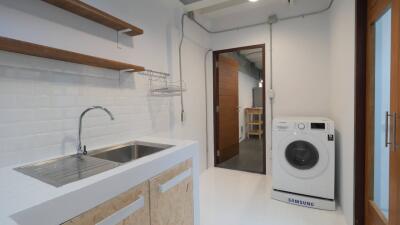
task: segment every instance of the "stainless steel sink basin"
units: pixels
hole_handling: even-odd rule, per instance
[[[33,164],[21,167],[15,168],[15,170],[20,172],[26,175],[33,177],[53,186],[58,187],[76,181],[101,173],[116,167],[121,164],[114,162],[97,158],[86,156],[79,157],[75,155],[71,156],[68,156],[56,159]]]
[[[15,170],[27,175],[35,178],[53,186],[57,187],[95,175],[117,167],[123,163],[124,163],[156,153],[171,147],[171,145],[167,145],[141,142],[135,142],[127,144],[91,151],[88,155],[79,157],[75,155],[68,156],[47,161],[32,164],[16,168]]]
[[[137,159],[156,153],[174,146],[169,145],[165,145],[152,143],[138,142],[134,142],[136,143],[132,143],[125,145],[118,146],[116,147],[93,151],[89,155],[96,158],[108,160],[119,163],[126,163],[131,161]]]

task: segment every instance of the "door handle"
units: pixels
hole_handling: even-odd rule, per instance
[[[391,142],[389,140],[389,119],[391,116],[389,112],[387,111],[386,110],[385,125],[385,147],[389,147],[390,144],[391,146]]]
[[[395,111],[393,114],[393,142],[392,140],[393,144],[393,150],[396,151],[399,146],[397,144],[397,114]]]

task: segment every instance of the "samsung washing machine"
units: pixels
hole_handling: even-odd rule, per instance
[[[272,159],[272,175],[273,185],[272,198],[278,200],[297,205],[313,208],[329,210],[335,210],[335,147],[334,124],[331,120],[324,118],[279,118],[273,120]]]

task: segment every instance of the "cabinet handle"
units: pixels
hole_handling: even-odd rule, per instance
[[[109,216],[103,220],[95,224],[98,225],[115,225],[119,223],[131,215],[136,212],[140,209],[144,207],[145,203],[145,200],[143,195],[141,195],[137,200],[125,207],[121,209]]]
[[[192,170],[191,168],[181,173],[170,180],[159,186],[159,189],[161,193],[165,193],[166,192],[175,186],[180,183],[184,180],[192,175]]]

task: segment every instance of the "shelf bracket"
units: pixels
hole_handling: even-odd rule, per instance
[[[133,69],[124,69],[119,71],[121,72],[119,73],[126,73],[131,72],[135,72],[135,70]]]
[[[119,73],[119,86],[121,83],[121,74],[124,73],[132,73],[136,71],[133,69],[122,69],[124,70],[120,70]]]
[[[120,34],[127,33],[132,31],[132,29],[128,28],[127,29],[119,30],[118,33]]]
[[[126,29],[125,29],[117,31],[117,48],[121,49],[123,48],[119,45],[120,41],[120,35],[125,34],[132,31],[132,29],[128,28]]]

